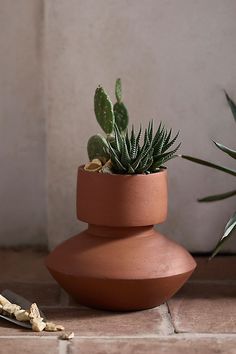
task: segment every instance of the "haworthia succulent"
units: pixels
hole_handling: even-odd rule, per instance
[[[126,174],[134,174],[153,173],[160,170],[165,162],[174,157],[174,154],[180,146],[180,143],[174,150],[163,153],[164,148],[166,152],[166,141],[168,144],[171,137],[171,132],[167,132],[164,126],[160,131],[161,135],[157,137],[157,134],[155,134],[156,139],[153,138],[153,124],[152,121],[144,132],[144,140],[143,144],[140,144],[140,140],[142,132],[141,126],[137,136],[135,135],[134,128],[131,129],[131,133],[122,134],[115,123],[114,129],[114,141],[113,145],[109,144],[109,150],[112,162],[113,169],[115,173]],[[156,144],[159,144],[159,153],[156,152]],[[166,140],[167,135],[169,138]]]

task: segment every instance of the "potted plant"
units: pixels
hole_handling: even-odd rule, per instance
[[[84,166],[78,167],[77,194],[77,218],[89,224],[88,229],[61,244],[47,257],[46,264],[49,270],[58,283],[80,303],[92,307],[111,310],[136,310],[150,308],[161,304],[171,297],[184,283],[189,277],[197,264],[192,257],[185,249],[154,230],[153,225],[164,222],[167,215],[167,170],[163,163],[174,157],[179,145],[169,152],[179,135],[172,136],[172,130],[168,131],[161,123],[154,134],[153,122],[150,122],[142,138],[142,126],[137,135],[133,126],[129,134],[128,128],[128,113],[122,99],[121,82],[118,78],[116,82],[115,92],[117,101],[114,106],[104,89],[99,86],[96,90],[94,100],[95,115],[106,136],[94,135],[88,140],[88,153],[90,162]]]
[[[220,238],[215,247],[210,258],[211,259],[219,252],[223,245],[233,234],[236,229],[236,211],[230,216],[230,217],[225,226],[223,234]],[[219,170],[223,172],[231,175],[235,177],[236,175],[236,170],[226,167],[207,161],[201,159],[186,155],[181,155],[182,158],[186,159],[199,164],[215,169]],[[228,198],[235,197],[236,193],[236,189],[233,190],[214,195],[211,195],[197,200],[200,202],[213,202],[223,200]],[[213,140],[213,142],[217,148],[224,152],[227,155],[236,160],[236,151]],[[230,98],[226,91],[225,93],[226,99],[228,103],[232,113],[236,122],[236,105],[234,101]]]

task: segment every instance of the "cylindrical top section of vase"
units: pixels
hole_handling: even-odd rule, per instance
[[[164,222],[167,216],[168,193],[167,186],[167,170],[164,169],[159,172],[151,174],[124,175],[114,174],[107,174],[96,172],[89,172],[84,170],[83,166],[78,167],[77,192],[77,218],[90,224],[107,226],[112,227],[132,227],[158,224]]]

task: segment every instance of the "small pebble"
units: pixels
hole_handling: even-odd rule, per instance
[[[60,334],[58,338],[62,340],[72,340],[70,339],[74,338],[74,332],[65,332],[61,334],[61,336]]]

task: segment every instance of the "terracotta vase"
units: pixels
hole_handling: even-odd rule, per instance
[[[186,281],[196,267],[196,263],[192,257],[185,249],[154,230],[153,225],[165,221],[167,214],[167,171],[163,170],[157,173],[148,175],[115,175],[87,172],[81,166],[78,170],[77,193],[77,215],[79,219],[88,223],[88,229],[59,245],[46,259],[46,266],[60,285],[80,303],[94,308],[123,311],[151,308],[161,304],[173,296]]]

